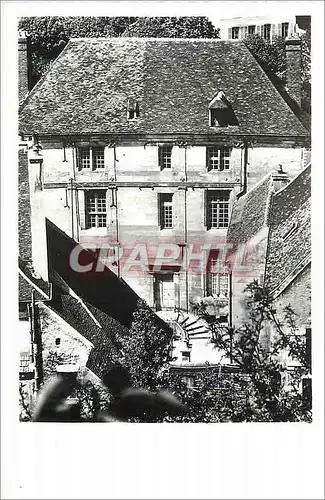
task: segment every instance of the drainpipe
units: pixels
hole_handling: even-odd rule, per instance
[[[35,303],[35,290],[32,290],[31,313],[31,335],[33,340],[36,347],[35,357],[36,385],[36,390],[38,391],[42,384],[44,379],[43,368],[42,345],[42,341],[41,332],[39,325],[39,318],[38,309]]]
[[[120,260],[119,236],[119,229],[118,208],[118,198],[117,191],[118,189],[116,185],[112,190],[113,203],[115,206],[115,210],[116,232],[116,240],[118,247],[118,258],[117,265],[118,277],[121,277]],[[117,161],[118,161],[116,157],[116,146],[114,143],[113,147],[114,157],[114,178],[115,184],[117,181]]]
[[[232,355],[233,341],[233,323],[232,318],[233,314],[232,299],[233,301],[232,282],[232,271],[230,268],[229,279],[229,324],[230,344],[230,363],[232,363],[233,359]]]
[[[243,143],[244,151],[243,169],[242,176],[242,189],[237,195],[237,199],[238,199],[244,195],[247,191],[247,175],[248,155],[248,143],[247,139],[244,139]]]
[[[186,311],[188,314],[189,310],[189,301],[188,280],[188,254],[187,256],[188,248],[188,238],[187,217],[187,147],[185,144],[184,151],[184,158],[185,180],[185,184],[186,182],[185,191],[185,205],[184,224],[185,226],[184,231],[184,235],[186,247],[186,267],[185,271],[186,291]]]

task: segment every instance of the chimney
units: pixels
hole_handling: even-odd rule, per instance
[[[285,42],[286,54],[286,88],[287,92],[291,98],[295,100],[298,105],[301,106],[302,85],[301,76],[301,41],[299,36],[295,35],[287,38]]]
[[[274,192],[278,192],[278,191],[286,186],[290,181],[290,179],[288,175],[283,171],[282,167],[281,163],[278,168],[277,171],[272,171],[272,178],[274,190]]]
[[[27,95],[29,91],[28,70],[28,58],[27,43],[27,39],[26,32],[22,31],[19,31],[18,38],[18,92],[19,104],[24,100]]]

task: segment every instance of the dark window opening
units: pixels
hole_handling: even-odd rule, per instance
[[[29,316],[28,303],[24,302],[20,302],[19,305],[19,321],[27,321],[29,320]]]
[[[265,24],[263,27],[263,38],[269,40],[270,40],[271,28],[271,24]]]
[[[234,39],[238,39],[239,37],[239,27],[233,27],[231,31],[231,38]]]
[[[96,227],[94,228],[107,227],[107,218],[106,195],[106,190],[99,190],[97,191],[87,191],[85,194],[86,216],[86,229]]]
[[[182,362],[190,362],[190,352],[186,351],[181,353],[182,355]]]
[[[282,22],[281,29],[281,34],[282,38],[286,38],[288,35],[288,33],[289,23],[287,22],[283,23]]]
[[[256,28],[256,26],[255,25],[252,25],[248,26],[248,34],[251,35],[255,34]]]
[[[61,339],[60,338],[56,338],[55,341],[55,345],[58,346],[60,345],[61,341]]]
[[[128,119],[131,120],[138,118],[140,115],[140,111],[138,102],[132,99],[131,98],[128,102]]]

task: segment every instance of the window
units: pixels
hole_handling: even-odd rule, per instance
[[[183,351],[182,353],[181,351],[182,358],[182,362],[190,362],[190,352],[188,351]]]
[[[208,260],[207,273],[207,291],[208,295],[223,295],[227,298],[229,293],[228,286],[228,274],[221,270],[221,266],[225,263],[218,261],[218,250],[211,250]]]
[[[208,170],[217,170],[221,171],[230,169],[230,164],[231,148],[226,147],[218,148],[213,146],[207,148],[207,164]]]
[[[167,145],[165,146],[160,146],[158,149],[158,158],[160,169],[171,168],[171,162],[172,146]]]
[[[263,38],[269,40],[270,38],[271,28],[271,24],[266,24],[264,25],[263,26]]]
[[[211,250],[208,260],[207,273],[207,295],[223,295],[228,298],[228,274],[222,271],[221,266],[225,264],[219,261],[218,260],[218,250]]]
[[[172,197],[173,195],[169,193],[163,193],[159,194],[159,214],[160,218],[159,223],[161,229],[170,228],[174,227],[173,226],[173,214]]]
[[[78,151],[78,166],[79,170],[96,170],[105,168],[104,147],[96,146],[97,147],[88,146],[86,147],[80,147]]]
[[[191,376],[183,376],[181,380],[187,387],[187,388],[192,389],[195,387],[195,378]]]
[[[255,34],[256,27],[255,25],[251,25],[249,26],[248,27],[248,35],[252,35]]]
[[[102,227],[106,227],[107,223],[106,193],[105,189],[98,191],[89,191],[85,193],[86,209],[86,227],[89,228],[95,227],[98,228]]]
[[[24,302],[19,302],[19,321],[28,321],[29,319],[29,317],[28,304]]]
[[[282,38],[286,38],[288,35],[288,33],[289,23],[287,22],[283,23],[282,22],[281,29],[281,34]]]
[[[61,342],[61,339],[60,338],[56,338],[55,343],[56,346],[59,346]]]
[[[238,39],[239,37],[239,27],[233,27],[231,30],[231,38],[234,39]]]
[[[23,352],[21,353],[20,354],[20,372],[28,372],[29,370],[29,366],[31,361],[31,357],[29,352]]]
[[[129,99],[128,102],[128,120],[132,120],[138,118],[140,114],[139,106],[138,101],[137,101],[133,99]]]
[[[228,227],[229,217],[229,197],[230,191],[206,191],[206,225],[208,229],[215,228],[224,228]]]

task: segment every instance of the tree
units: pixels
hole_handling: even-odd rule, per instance
[[[163,37],[218,38],[218,31],[206,17],[142,17],[79,17],[39,16],[41,17],[22,17],[19,21],[18,28],[29,35],[29,47],[31,59],[31,86],[34,86],[37,81],[61,52],[71,37],[111,37],[128,36],[151,37]]]
[[[120,338],[121,352],[116,362],[128,370],[132,386],[152,390],[156,390],[164,385],[169,366],[172,335],[172,331],[157,322],[157,316],[150,309],[143,300],[139,299],[137,307],[134,313],[134,318],[128,335]]]
[[[302,394],[300,388],[302,378],[309,375],[310,368],[306,348],[306,338],[299,334],[295,322],[295,314],[291,307],[287,306],[284,310],[284,320],[280,321],[272,297],[268,288],[259,286],[256,281],[246,288],[246,305],[248,321],[237,330],[228,329],[223,331],[215,324],[211,326],[214,344],[241,369],[242,373],[248,375],[248,386],[250,393],[249,404],[247,408],[247,420],[270,421],[311,421],[311,401]],[[289,372],[281,356],[285,351],[290,359],[298,362],[296,368]],[[265,345],[262,340],[267,325],[271,326],[275,333],[270,340],[269,345]]]
[[[284,88],[286,76],[286,65],[285,40],[280,37],[276,37],[272,42],[261,37],[260,35],[255,34],[247,36],[244,40],[245,44],[272,81],[280,90]],[[308,29],[301,37],[302,53],[302,69],[301,74],[302,96],[301,105],[303,110],[310,113],[311,103],[311,87],[310,83],[311,77],[311,33]]]
[[[192,16],[190,17],[143,17],[139,18],[133,23],[128,26],[122,36],[150,37],[177,38],[219,38],[219,29],[216,29],[213,24],[209,21],[207,17],[196,17]]]

